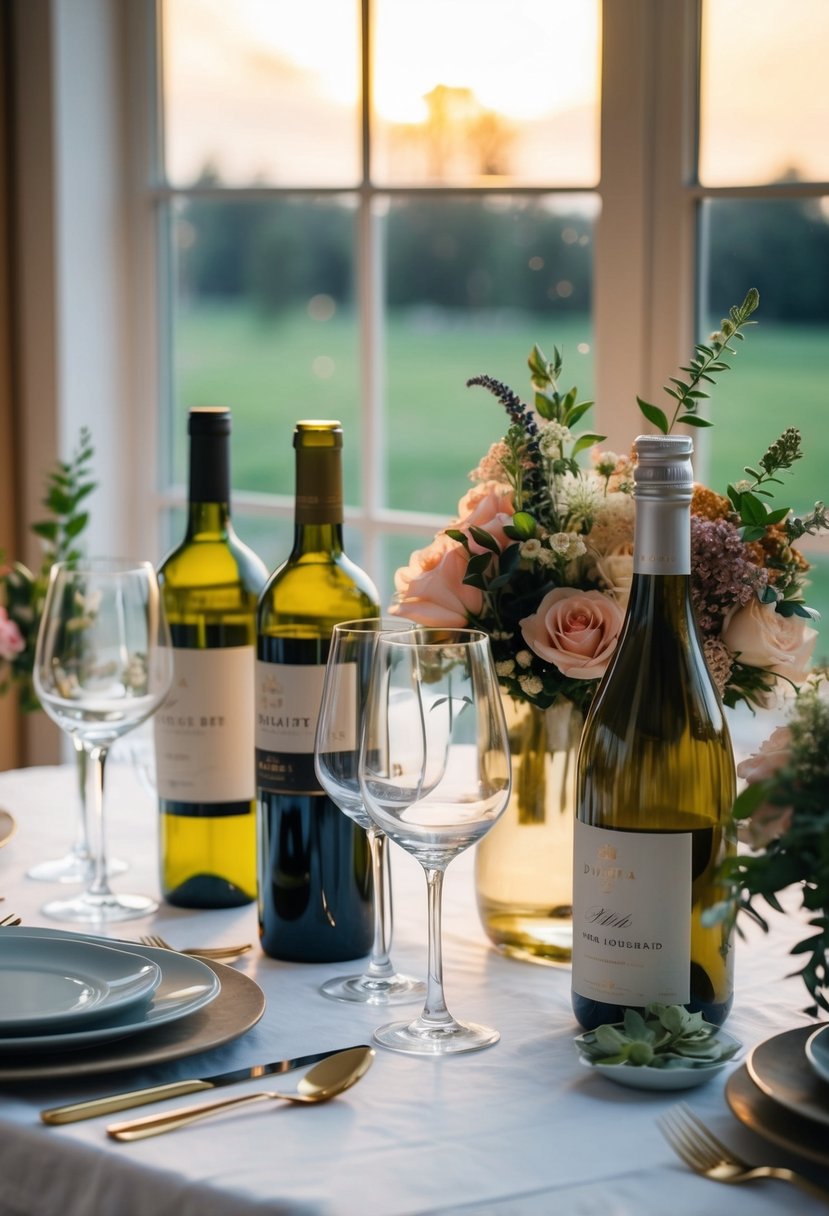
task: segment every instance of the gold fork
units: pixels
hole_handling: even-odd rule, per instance
[[[692,1170],[713,1180],[725,1183],[741,1183],[764,1178],[771,1178],[788,1182],[814,1197],[829,1201],[829,1192],[789,1168],[769,1166],[754,1166],[746,1162],[725,1145],[705,1126],[684,1102],[657,1119],[657,1124],[671,1147]]]
[[[216,961],[231,961],[242,956],[252,949],[252,945],[248,943],[222,947],[213,947],[177,949],[159,935],[142,935],[139,940],[141,944]]]
[[[10,927],[20,925],[22,922],[20,917],[10,913],[0,919],[0,927]]]

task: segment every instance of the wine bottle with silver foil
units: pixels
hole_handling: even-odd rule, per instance
[[[254,728],[255,615],[258,599],[268,575],[262,561],[235,535],[230,514],[230,410],[207,407],[189,411],[189,499],[186,537],[159,566],[159,581],[172,636],[174,672],[172,692],[154,719],[160,824],[161,893],[169,903],[185,907],[210,908],[236,906],[252,902],[256,893],[255,779],[253,758]]]
[[[344,554],[341,455],[343,436],[338,421],[300,421],[295,427],[296,473],[295,536],[292,553],[270,579],[260,599],[257,619],[256,752],[258,815],[258,903],[261,944],[267,954],[280,959],[312,962],[335,961],[365,956],[371,947],[373,928],[373,889],[367,833],[335,805],[319,784],[314,767],[314,744],[330,638],[335,623],[379,615],[379,597],[369,578]]]
[[[727,1016],[733,999],[733,951],[727,926],[706,923],[705,912],[725,896],[716,879],[717,866],[734,847],[729,815],[736,788],[733,754],[722,706],[707,668],[695,621],[690,588],[690,507],[693,485],[691,438],[680,436],[644,436],[636,439],[634,573],[627,613],[617,649],[588,714],[579,751],[575,833],[572,989],[574,1013],[585,1029],[622,1019],[626,1008],[641,1008],[651,1002],[682,1005],[719,1025]]]

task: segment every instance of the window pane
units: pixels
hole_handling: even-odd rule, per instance
[[[373,39],[373,179],[383,184],[472,184],[498,176],[510,183],[590,186],[598,181],[600,0],[448,0],[375,0]]]
[[[469,487],[467,476],[508,425],[503,408],[485,389],[465,387],[469,378],[483,372],[505,382],[526,401],[530,391],[527,358],[535,342],[551,357],[553,345],[564,351],[564,388],[577,383],[584,398],[592,394],[592,329],[590,299],[595,201],[589,198],[525,200],[489,196],[479,199],[391,201],[386,219],[388,434],[388,502],[394,508],[455,514],[458,500]]]
[[[825,69],[829,40],[829,4],[824,0],[703,0],[701,98],[700,179],[706,186],[767,183],[782,179],[829,180],[829,75]]]
[[[359,4],[351,0],[163,0],[163,93],[167,179],[179,185],[205,180],[237,185],[349,185],[359,180]]]
[[[293,494],[292,430],[296,419],[311,417],[339,418],[345,431],[344,467],[346,500],[359,502],[359,367],[353,299],[354,210],[344,202],[281,201],[191,200],[172,211],[175,264],[172,339],[173,406],[170,437],[173,454],[172,479],[184,480],[187,454],[186,413],[194,405],[224,404],[233,408],[233,485],[239,490]]]
[[[760,291],[759,323],[738,346],[732,369],[713,392],[713,440],[708,483],[723,493],[728,483],[742,477],[745,465],[755,466],[769,445],[790,425],[802,431],[805,456],[791,471],[780,474],[784,485],[775,488],[777,505],[791,505],[799,514],[810,510],[818,500],[827,501],[825,395],[827,354],[829,345],[829,201],[716,200],[704,204],[702,229],[703,303],[705,333],[715,329],[731,304],[740,302],[751,285]],[[826,557],[808,599],[829,621],[829,586]],[[819,540],[818,548],[829,558],[829,548]]]

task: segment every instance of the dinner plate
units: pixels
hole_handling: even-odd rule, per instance
[[[17,825],[12,815],[6,810],[0,809],[0,847],[6,844],[14,835],[17,829]]]
[[[215,1000],[198,1011],[143,1033],[60,1055],[52,1053],[31,1057],[23,1053],[0,1055],[0,1080],[5,1086],[26,1085],[33,1081],[52,1082],[56,1080],[119,1073],[132,1069],[165,1065],[165,1074],[159,1079],[170,1080],[169,1062],[210,1052],[238,1038],[256,1025],[265,1011],[265,997],[258,985],[246,975],[222,964],[214,964],[209,968],[221,976],[221,988]],[[216,1072],[216,1059],[206,1060],[198,1066],[206,1073]],[[133,1088],[125,1078],[117,1083],[116,1088]],[[147,948],[146,954],[154,956],[165,953]]]
[[[746,1069],[754,1084],[769,1098],[788,1111],[811,1120],[825,1127],[829,1127],[829,1090],[812,1070],[806,1055],[806,1044],[816,1030],[813,1023],[774,1036],[755,1047],[746,1059]]]
[[[107,946],[75,940],[38,939],[6,930],[0,937],[0,1035],[36,1034],[84,1028],[149,998],[161,981],[161,971],[157,964],[141,956]]]
[[[829,1032],[829,1025],[824,1024],[812,1033],[805,1043],[805,1054],[811,1067],[823,1081],[829,1083]],[[829,1098],[829,1091],[824,1091],[827,1095]]]
[[[757,1087],[748,1072],[747,1065],[742,1065],[731,1074],[726,1083],[725,1096],[732,1113],[746,1126],[770,1142],[786,1150],[823,1166],[829,1166],[829,1145],[824,1127],[813,1120],[799,1116],[779,1104]]]
[[[38,1053],[74,1050],[149,1031],[198,1011],[216,998],[221,986],[218,975],[202,961],[173,951],[158,950],[141,946],[130,947],[130,951],[137,956],[157,965],[160,971],[160,982],[147,1003],[123,1010],[99,1025],[64,1033],[8,1036],[0,1038],[0,1053]],[[32,940],[39,938],[64,942],[78,940],[111,946],[116,943],[100,938],[80,938],[67,931],[44,929],[22,929],[6,928],[2,933]]]

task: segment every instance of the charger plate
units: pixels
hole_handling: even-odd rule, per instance
[[[777,1103],[754,1084],[744,1064],[731,1073],[725,1087],[725,1097],[732,1112],[740,1122],[768,1141],[796,1155],[824,1166],[829,1166],[829,1146],[825,1129],[823,1125],[795,1114]]]
[[[6,844],[14,835],[17,829],[17,825],[12,815],[6,810],[0,809],[0,847]]]
[[[257,984],[244,974],[221,964],[205,963],[221,984],[219,994],[207,1005],[195,1012],[154,1029],[148,1029],[129,1037],[61,1054],[26,1055],[24,1049],[18,1054],[0,1058],[0,1082],[9,1083],[98,1075],[160,1064],[212,1050],[241,1036],[260,1020],[265,1010],[265,996]],[[164,962],[170,958],[170,951],[130,944],[130,950],[157,963],[163,971],[159,992],[164,988]],[[62,931],[46,929],[28,929],[29,934],[55,935]],[[97,938],[92,940],[111,943],[110,939]]]
[[[756,1046],[746,1059],[746,1068],[754,1084],[771,1099],[796,1115],[807,1118],[829,1128],[829,1088],[818,1077],[810,1065],[806,1052],[807,1042],[816,1030],[815,1022],[778,1034]]]

